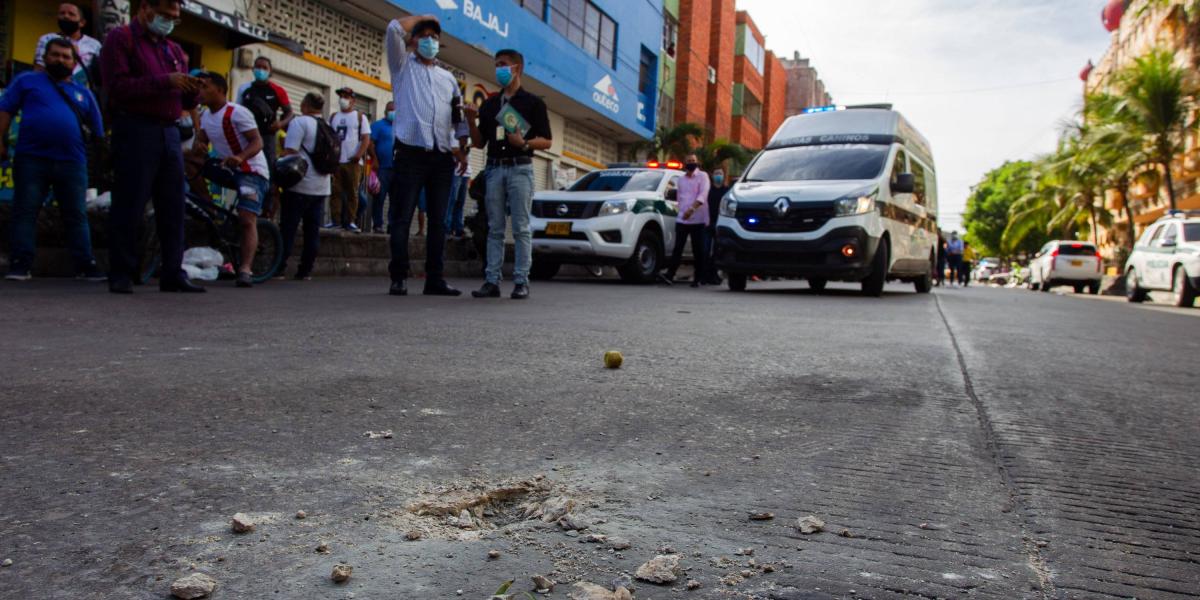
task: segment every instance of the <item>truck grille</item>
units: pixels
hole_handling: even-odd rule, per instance
[[[753,208],[739,208],[737,217],[742,227],[748,231],[761,232],[807,232],[819,229],[835,216],[834,204],[830,202],[823,203],[809,203],[794,205],[782,217],[773,207]]]
[[[603,202],[570,202],[547,200],[533,201],[532,216],[548,219],[586,219],[596,217]],[[558,211],[563,206],[567,207],[563,214]]]

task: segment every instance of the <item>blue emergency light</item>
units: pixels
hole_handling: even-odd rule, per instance
[[[803,109],[802,114],[808,114],[830,112],[834,112],[842,109],[840,107],[834,104],[829,106],[815,107],[811,107]]]

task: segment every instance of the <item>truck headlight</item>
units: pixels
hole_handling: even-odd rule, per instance
[[[874,211],[876,206],[876,199],[877,191],[872,193],[854,198],[846,198],[840,199],[835,202],[835,216],[849,216],[867,213]]]
[[[719,211],[720,216],[731,217],[736,217],[738,206],[738,202],[731,192],[725,195],[720,202]]]
[[[601,207],[598,214],[600,217],[617,215],[629,212],[632,208],[634,200],[611,200],[605,202]]]

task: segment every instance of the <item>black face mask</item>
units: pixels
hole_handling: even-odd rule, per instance
[[[72,69],[61,63],[50,63],[45,66],[46,71],[54,81],[59,81],[65,79],[71,75]]]
[[[685,166],[686,170],[690,173],[695,171],[698,167],[698,163],[687,163]]]
[[[80,29],[80,24],[79,22],[63,19],[59,19],[58,24],[60,31],[68,35],[72,35]]]

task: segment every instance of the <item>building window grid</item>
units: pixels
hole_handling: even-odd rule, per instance
[[[759,74],[765,74],[765,48],[755,37],[751,29],[747,25],[742,25],[742,46],[740,55],[745,56],[755,68]]]
[[[535,16],[540,20],[545,21],[545,8],[546,0],[514,0],[514,2]]]
[[[678,30],[679,24],[677,19],[669,13],[663,12],[663,33],[662,48],[667,54],[673,58],[675,57],[678,40]]]
[[[567,39],[610,68],[615,68],[616,24],[612,19],[588,0],[556,0],[550,3],[550,18],[552,27]]]

